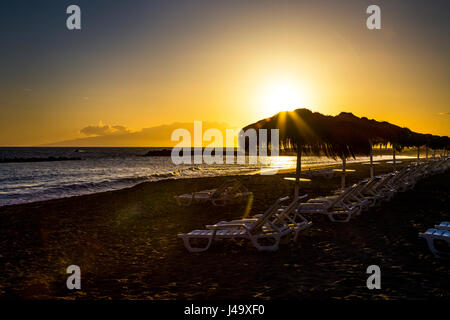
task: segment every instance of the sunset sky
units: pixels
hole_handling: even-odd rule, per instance
[[[345,111],[408,127],[417,132],[450,135],[449,1],[323,1],[207,0],[161,1],[137,0],[117,1],[95,0],[84,1],[20,0],[2,0],[0,4],[0,146],[32,146],[97,135],[137,132],[147,128],[197,120],[225,123],[231,128],[240,127],[280,111],[304,107],[326,114],[335,114]],[[66,27],[66,7],[71,4],[80,5],[82,12],[82,31],[69,31]],[[366,29],[366,9],[371,3],[381,6],[382,30]],[[138,142],[143,146],[153,146],[151,140]]]

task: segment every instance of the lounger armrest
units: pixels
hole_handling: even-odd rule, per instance
[[[234,229],[239,228],[243,228],[247,231],[249,231],[249,228],[247,224],[243,223],[229,223],[231,224],[215,225],[207,225],[206,228],[209,229],[213,230],[222,229],[227,229],[229,228]]]
[[[323,207],[327,204],[325,200],[324,202],[308,202],[300,203],[298,207],[299,208],[301,209],[303,207]]]

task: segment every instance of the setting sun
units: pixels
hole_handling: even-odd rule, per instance
[[[300,107],[306,107],[310,104],[308,91],[305,88],[305,86],[297,81],[290,79],[282,79],[271,82],[264,87],[261,96],[261,105],[264,111],[268,115],[272,115],[281,111],[293,110]]]

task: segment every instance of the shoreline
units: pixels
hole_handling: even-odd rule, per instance
[[[119,192],[123,190],[130,189],[138,186],[142,184],[150,184],[157,183],[163,181],[180,181],[194,179],[204,179],[222,177],[226,177],[230,178],[235,177],[246,176],[259,175],[262,169],[256,169],[250,171],[240,172],[233,174],[218,175],[214,176],[196,177],[169,178],[164,178],[160,180],[154,181],[144,181],[133,185],[118,189],[108,190],[77,195],[74,195],[57,198],[41,200],[20,203],[7,205],[0,205],[0,209],[15,206],[27,205],[31,205],[37,203],[45,203],[50,201],[54,201],[82,197],[89,196],[106,193],[115,192]],[[309,167],[305,167],[309,170],[301,173],[302,175],[315,171],[319,171],[324,169],[329,168],[339,167],[339,165],[329,164],[331,165],[326,164]],[[294,172],[295,174],[295,168],[291,169],[281,169],[274,175],[283,174],[288,174]]]
[[[33,201],[28,201],[16,204],[0,205],[0,214],[2,209],[14,206],[31,205],[37,203],[45,203],[50,201],[54,201],[89,196],[106,193],[117,192],[128,189],[131,189],[142,184],[155,183],[162,181],[181,181],[191,179],[202,179],[220,177],[236,177],[245,176],[260,175],[261,169],[252,170],[243,172],[238,172],[234,174],[229,174],[213,176],[197,177],[166,178],[155,181],[143,181],[136,184],[117,189],[107,190],[95,192],[76,195],[62,196],[64,197],[46,199]],[[302,166],[301,176],[307,176],[316,172],[332,168],[340,168],[341,164],[338,162],[334,164],[326,164],[308,165]],[[278,169],[275,175],[295,173],[295,168],[288,168],[286,169]],[[414,159],[407,156],[402,157],[397,159],[399,160],[408,161],[408,163],[414,161]],[[355,164],[359,164],[368,161],[366,160],[355,160],[357,161],[348,162],[348,165]],[[381,161],[387,161],[385,158]]]

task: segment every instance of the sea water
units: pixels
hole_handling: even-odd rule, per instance
[[[34,147],[36,148],[0,148],[0,159],[22,158],[20,159],[57,157],[77,158],[82,160],[38,162],[0,163],[0,206],[80,195],[120,189],[130,187],[142,182],[169,179],[177,179],[223,175],[244,174],[253,174],[262,168],[269,169],[290,169],[296,167],[296,156],[290,156],[270,157],[269,163],[264,165],[214,164],[174,165],[169,157],[149,157],[143,156],[150,150],[156,150],[164,148],[72,148]],[[327,164],[339,164],[340,162],[328,158],[316,157],[302,157],[302,167],[312,167]],[[367,160],[367,158],[359,158],[355,161]]]

